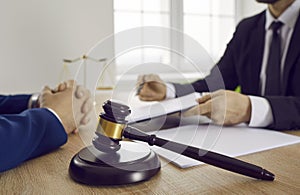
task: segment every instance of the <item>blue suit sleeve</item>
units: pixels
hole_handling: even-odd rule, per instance
[[[9,96],[0,95],[0,114],[16,114],[20,113],[25,110],[28,109],[28,102],[31,96],[32,95],[7,95]]]
[[[39,156],[57,148],[62,145],[67,141],[67,135],[64,130],[63,126],[53,113],[47,109],[43,108],[39,108],[37,109],[31,109],[24,111],[19,114],[14,114],[0,115],[0,172],[13,168],[17,166],[21,163],[29,159]]]

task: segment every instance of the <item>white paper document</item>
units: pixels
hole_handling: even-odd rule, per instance
[[[300,137],[270,130],[254,128],[249,128],[245,125],[241,125],[233,127],[224,127],[212,125],[186,125],[188,126],[183,126],[166,130],[162,130],[155,132],[151,132],[162,138],[169,140],[196,147],[223,154],[228,156],[235,157],[248,154],[288,145],[298,143],[300,143]],[[195,160],[167,150],[156,146],[150,147],[158,154],[163,157],[169,162],[171,162],[182,168],[185,168],[201,164],[201,162]]]
[[[197,105],[196,99],[200,97],[200,93],[194,93],[191,94],[177,98],[165,100],[163,101],[153,103],[153,104],[142,106],[137,107],[131,106],[131,113],[128,117],[127,119],[129,123],[142,121],[145,120],[157,117],[175,113],[181,111],[186,110],[192,107]]]

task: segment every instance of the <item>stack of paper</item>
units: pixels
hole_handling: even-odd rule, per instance
[[[239,156],[261,151],[283,146],[296,143],[300,143],[300,137],[286,134],[276,131],[254,128],[250,128],[245,125],[240,125],[232,127],[223,127],[210,124],[210,121],[207,117],[193,116],[195,117],[180,118],[180,123],[179,127],[166,130],[162,130],[154,132],[158,137],[188,145],[224,154],[233,157]],[[150,119],[189,109],[198,104],[195,100],[201,96],[199,93],[194,93],[179,98],[171,99],[159,102],[153,102],[144,106],[133,107],[131,104],[132,114],[126,119],[131,123]],[[161,156],[173,163],[183,168],[201,164],[201,162],[195,160],[172,152],[156,146],[151,147]],[[208,124],[210,125],[198,125],[200,124]]]
[[[155,134],[159,137],[192,146],[216,152],[233,157],[244,155],[287,145],[298,143],[300,143],[300,137],[270,130],[254,128],[249,128],[245,125],[241,125],[232,127],[224,127],[212,125],[189,125],[170,129],[151,132]],[[153,150],[166,159],[182,168],[185,168],[201,164],[201,162],[195,160],[175,153],[156,146],[152,146]]]
[[[177,112],[186,110],[196,105],[197,105],[196,99],[200,97],[200,93],[193,93],[188,95],[177,98],[165,100],[160,102],[156,102],[152,104],[138,107],[131,106],[131,110],[132,110],[131,114],[128,116],[127,120],[131,123],[146,120],[157,117],[175,113]]]

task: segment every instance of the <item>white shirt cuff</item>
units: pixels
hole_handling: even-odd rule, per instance
[[[170,83],[166,83],[166,99],[175,98],[176,97],[176,93],[174,85]]]
[[[60,118],[56,112],[50,108],[45,108],[47,109],[55,115],[55,116],[60,122],[62,125],[62,122]]]
[[[261,97],[253,96],[249,96],[251,103],[251,108],[252,106],[251,113],[251,117],[249,125],[251,127],[266,127],[273,123],[273,116],[271,107],[267,99]]]

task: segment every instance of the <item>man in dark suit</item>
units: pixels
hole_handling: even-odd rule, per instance
[[[60,84],[56,89],[52,90],[49,87],[45,87],[39,95],[12,95],[0,96],[0,172],[10,169],[15,167],[24,161],[39,156],[57,148],[62,145],[67,141],[67,134],[76,131],[78,126],[88,123],[90,115],[88,114],[92,104],[89,91],[80,86],[76,86],[73,81],[69,81]]]
[[[300,129],[300,49],[299,45],[300,41],[300,20],[299,16],[300,6],[300,0],[256,0],[259,2],[268,3],[268,8],[267,10],[252,17],[242,20],[237,27],[233,37],[229,43],[223,56],[210,73],[204,80],[200,80],[186,85],[165,83],[156,75],[145,75],[139,77],[137,84],[143,83],[143,87],[140,91],[139,98],[146,101],[155,100],[160,100],[171,97],[178,97],[195,91],[200,92],[214,92],[209,95],[204,96],[197,100],[200,104],[186,113],[187,115],[194,114],[200,114],[210,117],[216,124],[232,125],[243,123],[247,123],[251,126],[256,127],[265,127],[273,129]],[[242,93],[233,92],[239,85]]]

